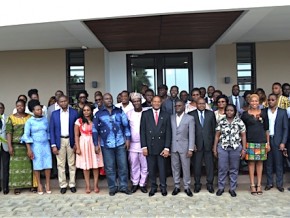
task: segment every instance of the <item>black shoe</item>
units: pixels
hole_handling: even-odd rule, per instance
[[[72,193],[76,193],[76,191],[77,191],[75,187],[71,187],[70,189]]]
[[[218,189],[218,191],[216,193],[217,196],[221,196],[223,194],[224,190],[222,189]]]
[[[151,189],[149,193],[149,197],[150,197],[154,196],[157,191],[156,189]]]
[[[214,193],[214,189],[213,186],[208,186],[207,189],[209,192],[210,193],[214,194],[212,193]]]
[[[233,190],[229,190],[229,192],[231,196],[232,197],[236,197],[237,195],[235,191]]]
[[[282,187],[277,187],[277,188],[280,192],[284,192],[284,188]]]
[[[131,189],[131,192],[134,193],[138,190],[138,185],[133,185]]]
[[[273,188],[273,185],[266,185],[265,190],[266,191],[271,190],[269,189]]]
[[[110,196],[114,196],[116,193],[116,191],[110,191],[109,194]]]
[[[187,189],[184,190],[184,192],[188,195],[186,196],[192,197],[193,195],[193,194],[189,188]]]
[[[130,190],[126,189],[122,190],[119,191],[119,192],[129,195],[133,194],[132,193]]]
[[[180,189],[175,187],[172,193],[172,195],[177,195],[180,191]]]
[[[7,195],[9,193],[9,189],[4,189],[3,192],[4,195]]]
[[[162,188],[161,191],[162,196],[167,196],[167,190],[164,188]]]
[[[0,193],[2,191],[2,187],[0,187]]]
[[[140,189],[142,193],[147,193],[148,192],[146,187],[144,186],[140,186]]]
[[[67,188],[61,188],[60,191],[61,194],[65,194],[67,190]]]
[[[200,192],[201,188],[199,187],[195,187],[194,189],[194,193],[196,193]]]

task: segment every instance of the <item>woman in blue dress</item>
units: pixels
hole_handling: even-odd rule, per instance
[[[49,135],[48,130],[49,132],[48,122],[46,118],[42,116],[42,107],[38,100],[31,100],[28,104],[29,109],[34,115],[33,117],[29,118],[25,124],[24,130],[24,134],[21,139],[26,143],[27,149],[27,153],[28,157],[32,160],[33,164],[33,169],[38,185],[38,194],[43,195],[43,188],[40,179],[40,171],[43,170],[45,171],[46,185],[45,183],[46,193],[51,194],[50,185],[50,176],[52,165],[52,160],[51,151],[49,143]]]

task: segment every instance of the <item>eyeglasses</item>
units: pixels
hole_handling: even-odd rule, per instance
[[[79,96],[79,98],[86,98],[86,96]]]
[[[96,102],[99,101],[103,100],[101,99],[95,99]]]
[[[225,103],[227,101],[219,101],[216,103]]]

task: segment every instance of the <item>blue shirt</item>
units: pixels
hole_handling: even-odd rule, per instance
[[[103,147],[114,148],[125,144],[125,140],[130,140],[131,136],[129,122],[126,115],[123,111],[123,110],[114,106],[113,106],[111,114],[110,113],[105,107],[101,108],[95,115],[93,121],[93,136],[94,144],[97,145],[98,143],[98,136],[100,136],[101,140],[101,146]]]

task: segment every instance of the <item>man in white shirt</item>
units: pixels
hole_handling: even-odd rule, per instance
[[[121,102],[116,104],[115,106],[122,109],[123,110],[125,114],[129,111],[133,109],[134,109],[134,107],[129,98],[129,92],[125,90],[121,92]]]

